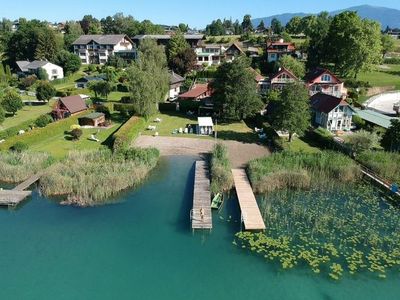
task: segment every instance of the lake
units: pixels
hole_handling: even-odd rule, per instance
[[[120,203],[96,208],[84,208],[64,207],[40,196],[37,192],[17,210],[0,209],[0,224],[2,231],[0,238],[0,299],[206,299],[303,299],[307,300],[322,299],[398,299],[400,293],[399,274],[390,274],[386,280],[376,279],[368,275],[362,275],[351,278],[347,276],[338,282],[314,275],[308,268],[283,271],[278,266],[239,248],[232,244],[234,234],[240,230],[238,205],[235,198],[229,199],[220,215],[214,212],[214,228],[211,233],[191,233],[189,215],[192,203],[194,169],[192,157],[169,157],[162,160],[147,182],[138,188],[120,195]]]

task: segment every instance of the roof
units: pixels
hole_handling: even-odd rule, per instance
[[[290,51],[294,51],[295,49],[295,44],[290,42],[285,42],[275,41],[277,42],[273,42],[267,43],[267,51],[270,52],[275,51],[273,50],[284,51],[283,49],[276,49],[273,47],[278,46],[287,46],[287,50]]]
[[[387,129],[391,126],[391,120],[395,119],[399,119],[397,118],[390,117],[380,113],[370,110],[365,110],[355,109],[356,115],[357,115],[362,119],[366,121],[374,124]]]
[[[74,96],[63,97],[59,99],[71,114],[77,113],[78,112],[83,111],[87,109],[87,107],[85,103],[82,98],[78,95],[74,95]]]
[[[198,117],[198,124],[200,127],[209,126],[214,126],[213,122],[211,117]]]
[[[265,77],[260,74],[254,69],[250,67],[248,68],[255,76],[255,80],[258,82],[265,80]]]
[[[124,35],[125,34],[121,34],[119,35],[82,35],[72,44],[75,45],[85,45],[93,41],[101,45],[114,45],[118,44],[121,40],[125,38],[131,41],[128,36]]]
[[[280,70],[270,78],[271,81],[276,78],[283,74],[284,73],[285,73],[295,80],[298,80],[298,78],[289,70],[283,67]]]
[[[89,114],[88,114],[79,118],[80,119],[90,119],[94,120],[105,116],[105,114],[100,112],[94,112]]]
[[[16,63],[19,68],[22,72],[25,72],[29,70],[25,67],[31,63],[28,61],[17,61]]]
[[[327,73],[337,80],[340,84],[341,83],[343,82],[335,75],[332,72],[327,69],[321,68],[317,68],[313,70],[306,74],[305,79],[306,82],[312,82],[321,76],[325,73]]]
[[[162,40],[162,39],[167,40],[171,39],[171,35],[137,35],[132,38],[135,40],[141,40],[147,38]],[[204,35],[200,34],[184,34],[184,38],[187,40],[200,40],[204,38]]]
[[[344,106],[348,106],[349,105],[345,100],[327,94],[321,93],[317,93],[310,98],[312,108],[317,111],[326,113],[327,114],[340,105]]]
[[[187,92],[180,95],[178,96],[181,98],[197,98],[206,93],[209,89],[209,85],[207,84],[196,84],[195,87]]]
[[[226,51],[230,51],[228,50],[233,47],[237,49],[238,50],[243,54],[244,54],[244,52],[240,46],[237,42],[235,42],[231,44],[226,50]],[[258,52],[258,49],[257,50]]]
[[[100,76],[85,76],[87,77],[83,77],[75,81],[76,82],[86,82],[97,81],[101,81],[106,80],[102,77]]]
[[[183,82],[185,81],[185,78],[184,78],[178,74],[172,71],[171,73],[170,71],[170,85],[171,85]]]

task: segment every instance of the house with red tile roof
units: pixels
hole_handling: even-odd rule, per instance
[[[347,90],[344,86],[344,84],[337,76],[327,69],[321,68],[317,68],[307,73],[305,79],[306,85],[309,91],[310,96],[313,96],[314,94],[321,93],[327,94],[339,98],[347,98]]]
[[[184,100],[200,100],[211,96],[212,95],[212,91],[210,86],[207,82],[207,84],[197,84],[190,90],[183,94],[179,95],[179,99]]]
[[[295,44],[290,42],[286,42],[285,43],[283,39],[279,39],[281,40],[273,42],[268,42],[266,47],[267,59],[268,62],[275,62],[279,60],[282,56],[286,55],[290,55],[294,56],[296,51]]]
[[[355,113],[353,109],[344,99],[335,97],[334,96],[322,93],[317,93],[310,98],[314,121],[315,124],[330,131],[351,131],[352,117]]]

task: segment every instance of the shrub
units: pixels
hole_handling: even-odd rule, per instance
[[[371,151],[365,151],[357,155],[357,160],[377,174],[387,180],[393,181],[400,184],[400,154],[391,152],[379,151],[375,151],[369,150]]]
[[[122,96],[120,102],[123,103],[131,103],[131,97],[129,96]]]
[[[27,144],[20,141],[18,142],[17,142],[9,149],[16,152],[21,152],[25,151],[30,147]]]
[[[113,151],[115,152],[124,151],[128,149],[133,141],[135,140],[141,130],[143,130],[145,123],[144,119],[139,117],[133,116],[119,128],[119,129],[113,136]]]
[[[44,127],[53,122],[53,119],[49,114],[45,114],[40,116],[35,120],[35,125],[39,127]]]
[[[369,150],[370,150],[374,147],[378,146],[379,141],[379,137],[374,133],[369,132],[364,130],[360,130],[360,131],[354,133],[348,136],[347,139],[346,144],[350,147],[353,152],[358,153],[362,151]]]
[[[366,124],[365,120],[364,120],[360,117],[358,115],[354,115],[352,119],[353,123],[359,128],[364,128],[364,127]]]
[[[101,105],[97,105],[95,110],[100,113],[104,113],[106,119],[110,119],[111,115],[110,110],[107,106]]]
[[[134,105],[132,104],[123,104],[115,103],[113,106],[114,111],[116,111],[131,114],[129,115],[133,115],[135,112]]]
[[[83,132],[81,129],[77,128],[76,128],[72,130],[71,131],[70,133],[72,137],[74,140],[80,140],[78,139],[82,136]]]

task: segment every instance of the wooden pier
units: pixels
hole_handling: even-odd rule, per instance
[[[0,190],[0,206],[16,206],[20,203],[26,198],[31,195],[31,191],[24,191],[30,186],[39,180],[42,175],[43,174],[39,173],[32,176],[26,180],[15,187],[14,189],[10,190]]]
[[[245,230],[263,230],[266,228],[255,197],[251,186],[246,173],[244,169],[232,169],[237,196],[239,203],[242,215],[242,222],[243,220]]]
[[[190,214],[192,229],[207,229],[211,230],[212,228],[211,198],[209,172],[205,161],[196,161],[195,166],[194,190],[193,197],[193,208]]]
[[[387,189],[390,191],[392,191],[392,187],[390,183],[389,183],[384,179],[376,174],[375,174],[370,170],[363,166],[361,170],[364,175],[378,184]],[[394,194],[399,197],[400,197],[400,192],[395,192],[397,193],[392,193]]]

